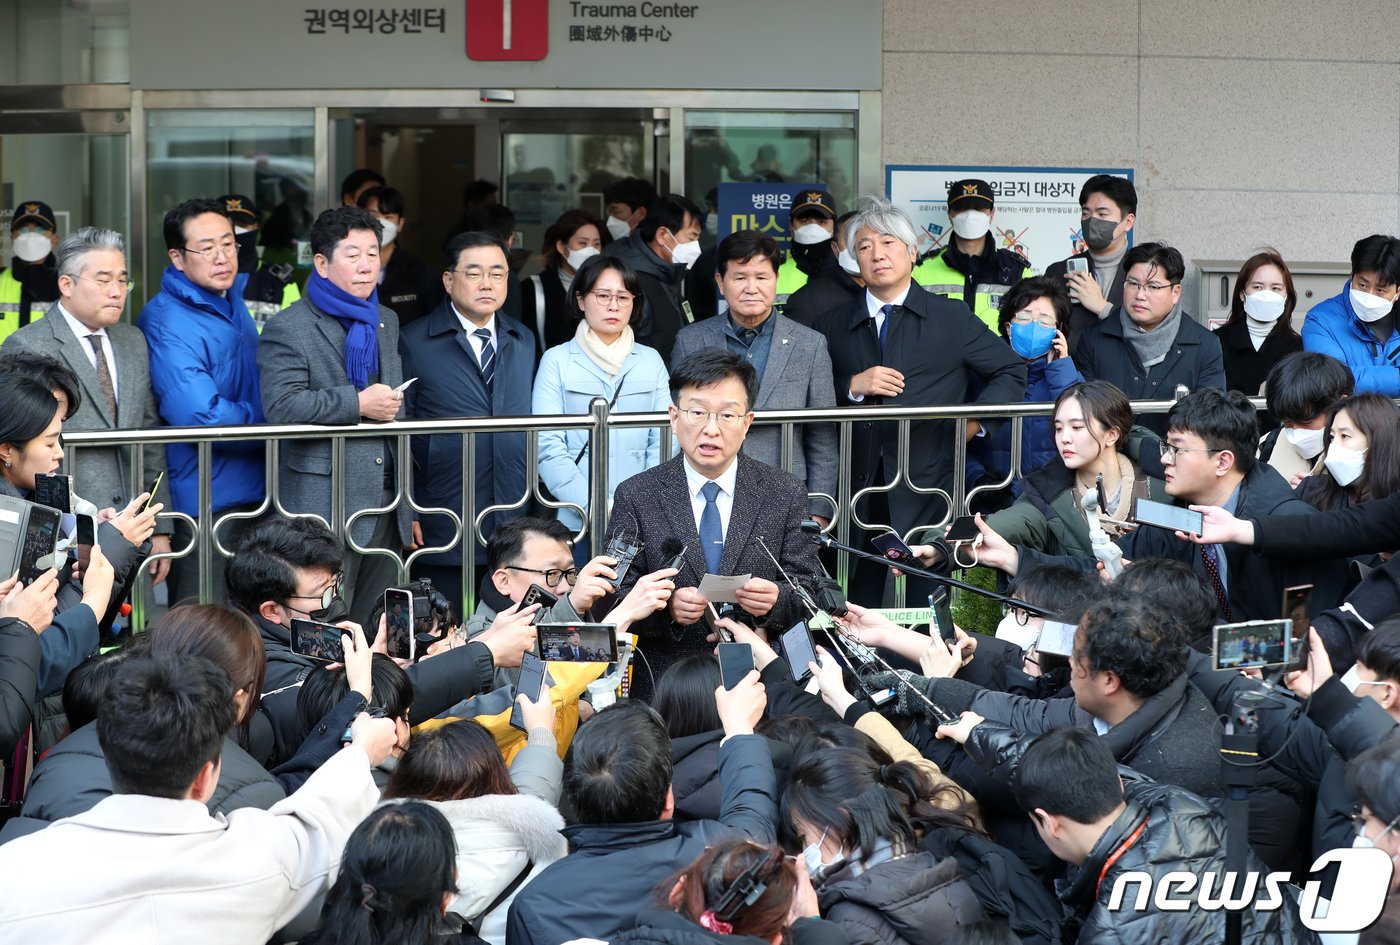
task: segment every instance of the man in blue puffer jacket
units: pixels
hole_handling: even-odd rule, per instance
[[[1400,397],[1400,335],[1395,330],[1394,306],[1400,294],[1400,239],[1377,234],[1364,238],[1355,244],[1351,257],[1351,277],[1337,296],[1320,302],[1309,311],[1301,331],[1305,350],[1329,355],[1345,363],[1356,379],[1355,393],[1373,392],[1392,397]]]
[[[161,291],[145,306],[137,322],[149,346],[151,381],[164,422],[175,427],[258,424],[264,421],[256,359],[258,333],[242,296],[248,275],[238,273],[237,250],[232,221],[222,203],[212,200],[190,200],[169,211],[164,218],[164,235],[171,263],[162,274]],[[216,515],[260,504],[265,494],[264,446],[262,441],[218,441],[213,445],[212,510]],[[174,510],[199,517],[197,446],[190,444],[173,444],[166,448]],[[171,563],[171,601],[197,593],[197,558],[192,554]],[[177,519],[175,549],[186,547],[192,536],[188,527]],[[214,588],[223,588],[223,556],[214,554]],[[228,527],[220,535],[226,547],[232,547],[237,535]]]

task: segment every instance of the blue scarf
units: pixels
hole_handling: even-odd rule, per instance
[[[306,284],[307,298],[316,308],[336,319],[346,331],[345,366],[348,378],[358,390],[363,390],[368,384],[369,375],[379,373],[379,360],[377,331],[380,317],[376,291],[367,299],[361,299],[346,292],[313,270]]]

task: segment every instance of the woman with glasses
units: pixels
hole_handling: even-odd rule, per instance
[[[614,257],[593,256],[582,264],[572,282],[572,299],[582,317],[571,341],[545,352],[535,380],[532,405],[535,416],[587,413],[594,398],[603,398],[613,413],[665,412],[670,402],[668,373],[658,351],[636,343],[630,321],[641,302],[641,282],[627,262]],[[539,437],[539,477],[557,500],[576,504],[588,512],[590,444],[586,430],[542,432]],[[655,428],[610,430],[608,457],[608,500],[620,482],[660,462],[661,432]],[[577,532],[584,522],[576,510],[567,508],[558,510],[558,518]],[[589,558],[587,541],[575,544],[575,560],[581,564]]]
[[[1069,356],[1067,333],[1071,310],[1069,297],[1061,282],[1050,277],[1040,276],[1022,280],[1001,299],[999,320],[999,334],[1027,364],[1028,376],[1024,401],[1031,403],[1053,402],[1068,386],[1085,380]],[[974,483],[985,476],[991,481],[1002,481],[1011,471],[1011,423],[1000,425],[994,436],[975,439],[969,449],[969,482]],[[1023,476],[1054,460],[1056,452],[1048,418],[1028,418],[1023,421],[1019,471]],[[1019,484],[1013,482],[1012,491],[1019,495]]]

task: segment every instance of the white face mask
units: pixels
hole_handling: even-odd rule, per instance
[[[1338,484],[1345,487],[1350,485],[1358,479],[1364,470],[1366,450],[1359,451],[1334,443],[1328,449],[1324,462],[1324,466]]]
[[[600,250],[589,245],[581,248],[570,250],[567,256],[566,261],[568,266],[576,272],[586,260],[592,257],[600,254]]]
[[[840,268],[849,275],[856,276],[860,276],[860,268],[858,262],[850,252],[849,249],[844,248],[838,253],[837,260]]]
[[[1018,623],[1013,613],[1007,613],[997,625],[995,635],[996,639],[1008,641],[1018,646],[1027,651],[1038,639],[1040,628],[1032,625],[1022,625]]]
[[[1320,429],[1315,430],[1300,428],[1284,428],[1283,433],[1285,438],[1300,456],[1311,459],[1323,451],[1324,444],[1324,431]]]
[[[1361,321],[1369,323],[1377,321],[1390,313],[1395,302],[1352,288],[1349,294],[1351,304],[1356,315]]]
[[[613,239],[618,240],[625,238],[630,234],[631,230],[629,224],[625,221],[613,216],[609,216],[606,221],[606,227]]]
[[[978,211],[966,211],[959,214],[952,219],[953,228],[956,235],[963,239],[972,240],[980,239],[989,231],[991,218],[989,214]]]
[[[379,221],[382,227],[381,242],[381,247],[385,247],[393,243],[400,231],[399,226],[388,220],[381,218]]]
[[[814,245],[832,239],[832,234],[819,224],[810,223],[802,226],[793,232],[793,239],[798,243],[804,245]]]
[[[53,249],[53,245],[46,235],[30,232],[22,234],[13,240],[13,248],[15,256],[26,262],[34,263],[45,259]]]
[[[805,847],[802,852],[804,863],[811,878],[817,880],[823,871],[837,861],[823,862],[821,852],[821,845],[827,834],[826,829],[819,840]]]
[[[679,265],[683,265],[686,269],[690,269],[698,259],[702,251],[698,239],[682,243],[676,243],[671,249],[672,263]]]
[[[1243,304],[1246,315],[1253,320],[1273,324],[1283,313],[1287,301],[1284,295],[1268,290],[1263,290],[1244,297]]]

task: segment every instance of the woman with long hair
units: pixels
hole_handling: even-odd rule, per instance
[[[565,822],[555,807],[562,785],[562,766],[551,738],[543,745],[532,726],[530,741],[517,755],[509,770],[493,736],[476,721],[464,719],[416,734],[383,791],[386,803],[409,798],[424,801],[447,819],[455,839],[459,893],[450,910],[471,925],[482,939],[495,945],[504,944],[507,913],[517,890],[568,850],[560,832]]]
[[[1300,498],[1322,511],[1333,511],[1400,492],[1400,409],[1389,397],[1365,392],[1341,401],[1329,410],[1323,441],[1326,445],[1319,468],[1299,483],[1297,490]],[[1380,563],[1378,556],[1366,555],[1354,559],[1370,567]]]
[[[1297,294],[1288,266],[1275,250],[1265,248],[1245,261],[1237,277],[1229,316],[1226,322],[1214,331],[1221,344],[1227,389],[1240,391],[1251,397],[1259,395],[1266,377],[1273,366],[1289,354],[1303,350],[1303,339],[1292,327],[1291,320],[1297,301]]]

